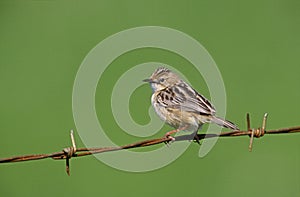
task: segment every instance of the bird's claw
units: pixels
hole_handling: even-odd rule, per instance
[[[166,133],[165,138],[171,139],[168,141],[163,142],[168,146],[171,145],[169,144],[175,141],[175,138],[168,134],[167,135]]]
[[[200,145],[201,145],[200,142],[200,140],[197,134],[196,134],[193,139],[193,141]]]
[[[200,145],[201,145],[199,136],[197,134],[193,134],[189,137],[191,137],[189,141],[192,142],[194,142]]]

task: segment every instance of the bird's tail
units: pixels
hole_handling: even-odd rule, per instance
[[[212,117],[211,121],[216,124],[220,126],[234,130],[239,130],[239,128],[233,123],[227,120],[221,119],[223,118],[215,117],[216,116]]]

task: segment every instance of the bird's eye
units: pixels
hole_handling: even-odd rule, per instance
[[[164,77],[163,79],[162,77],[160,80],[161,83],[165,81]]]

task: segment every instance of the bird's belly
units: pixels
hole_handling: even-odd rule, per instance
[[[199,125],[200,126],[196,116],[189,112],[184,111],[177,109],[171,108],[167,108],[160,106],[154,104],[154,108],[159,117],[164,121],[171,126],[175,128],[181,128],[185,127],[185,130],[190,131],[194,131],[198,130]]]

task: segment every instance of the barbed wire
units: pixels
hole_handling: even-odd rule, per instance
[[[48,154],[37,154],[17,156],[5,158],[0,159],[0,163],[21,162],[26,161],[43,159],[47,158],[51,158],[55,160],[66,159],[66,171],[69,176],[70,174],[70,162],[69,162],[72,157],[78,157],[87,156],[92,154],[96,154],[113,151],[117,151],[127,149],[142,147],[150,146],[162,143],[169,144],[172,140],[171,138],[165,137],[154,139],[146,140],[125,145],[117,147],[109,147],[87,148],[77,148],[75,142],[73,130],[71,130],[70,134],[72,146],[66,148],[61,151]],[[251,129],[250,120],[250,116],[248,112],[246,117],[247,123],[247,131],[237,131],[223,132],[219,134],[197,134],[197,138],[193,135],[184,135],[175,137],[175,142],[190,140],[194,140],[194,141],[199,143],[198,140],[202,140],[207,138],[222,137],[250,136],[249,151],[252,151],[253,145],[253,139],[261,137],[267,134],[276,134],[293,133],[300,132],[300,126],[270,130],[266,131],[267,114],[264,115],[262,123],[262,126],[256,129]]]

